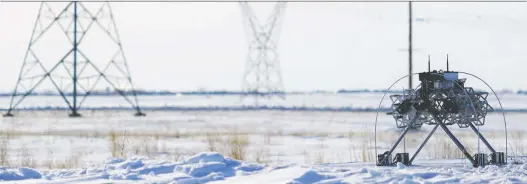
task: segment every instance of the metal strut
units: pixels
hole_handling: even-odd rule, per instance
[[[476,166],[477,165],[474,159],[468,152],[466,149],[452,133],[444,123],[438,118],[436,113],[432,112],[430,112],[435,120],[438,124],[445,132],[449,137],[456,145],[461,152],[462,150],[462,152],[473,165],[474,166]]]
[[[412,127],[415,122],[419,117],[421,114],[420,110],[419,112],[418,110],[415,115],[412,119],[407,125],[407,126],[396,141],[394,145],[392,147],[388,152],[386,155],[391,155],[400,142],[405,136],[410,129],[412,129]],[[383,158],[379,163],[385,163],[389,157],[387,156]]]
[[[496,153],[496,151],[494,149],[488,142],[485,138],[485,137],[482,136],[480,131],[472,124],[474,123],[469,122],[469,126],[476,134],[479,138],[487,147],[492,153]]]
[[[435,132],[438,127],[441,127],[449,137],[463,153],[469,160],[473,165],[477,165],[474,159],[466,149],[452,133],[448,128],[435,113],[430,112],[434,118],[437,123],[437,124],[432,130],[411,158],[409,162],[411,164],[416,157],[431,137]],[[405,136],[413,124],[419,117],[421,113],[420,111],[417,111],[416,114],[412,120],[407,126],[403,132],[396,141],[395,143],[386,155],[391,155],[400,142]],[[383,163],[386,162],[389,157],[385,156],[379,163]]]
[[[131,105],[136,111],[136,116],[143,116],[145,115],[141,110],[138,103],[137,94],[132,82],[129,69],[127,63],[109,2],[103,2],[96,12],[92,13],[82,2],[74,1],[67,3],[58,14],[54,12],[48,2],[42,2],[35,23],[32,34],[16,85],[11,97],[9,108],[4,116],[9,117],[13,116],[12,111],[17,108],[22,101],[35,92],[36,88],[40,86],[44,80],[48,79],[66,103],[71,112],[70,117],[80,117],[79,112],[87,96],[91,95],[96,92],[96,87],[100,80],[102,79]],[[37,54],[35,44],[39,42],[53,26],[60,28],[71,44],[71,46],[67,53],[61,57],[47,62],[59,61],[50,68],[46,68]],[[102,61],[106,63],[102,66],[95,64],[82,50],[80,46],[85,37],[87,32],[95,28],[99,28],[108,35],[107,39],[111,40],[117,49],[113,57]],[[61,65],[66,71],[67,78],[58,74]],[[62,81],[68,78],[72,81],[64,87]],[[85,69],[91,68],[93,73],[87,73]],[[63,88],[72,87],[71,91]],[[116,73],[112,73],[110,69],[116,70]],[[65,25],[64,20],[69,20]],[[107,24],[100,22],[107,21]],[[95,79],[94,83],[89,82]],[[72,56],[72,60],[67,59]],[[118,56],[121,60],[117,61]],[[132,95],[133,99],[128,98]],[[71,95],[71,101],[68,99]],[[79,97],[83,97],[79,101]]]
[[[420,146],[412,156],[409,162],[411,164],[416,157],[424,146],[435,132],[439,126],[439,124],[437,124],[432,130]]]

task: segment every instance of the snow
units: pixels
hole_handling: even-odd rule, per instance
[[[264,169],[264,166],[253,164],[244,163],[230,158],[225,158],[221,154],[213,152],[203,152],[177,162],[153,160],[143,157],[137,157],[126,159],[111,159],[100,167],[96,167],[66,170],[67,169],[58,169],[47,171],[38,171],[26,168],[13,169],[3,168],[0,176],[0,180],[4,181],[21,180],[28,180],[28,182],[42,182],[53,181],[69,183],[70,182],[90,182],[95,180],[100,181],[106,180],[111,181],[118,181],[123,180],[127,181],[134,180],[159,180],[160,183],[168,183],[172,182],[183,183],[203,183],[218,180],[222,180],[227,177],[232,177],[238,175],[248,175],[260,172]]]
[[[241,183],[280,183],[299,184],[322,183],[326,184],[333,183],[522,183],[527,182],[527,173],[526,164],[510,164],[502,166],[489,165],[484,167],[474,168],[468,164],[459,163],[452,160],[429,160],[420,165],[406,166],[400,163],[393,167],[379,167],[371,163],[354,163],[311,165],[302,165],[294,164],[278,166],[274,165],[263,165],[243,162],[231,159],[215,152],[202,152],[176,162],[170,161],[155,160],[144,157],[140,157],[125,159],[113,159],[102,166],[77,169],[57,169],[45,171],[40,171],[28,168],[11,168],[1,167],[0,172],[0,181],[17,181],[17,183],[114,183],[144,182],[153,183],[199,183],[221,184],[226,183],[234,184]]]
[[[13,133],[15,137],[9,140],[2,135],[1,150],[9,160],[9,166],[0,167],[0,181],[23,183],[159,183],[287,183],[296,184],[319,183],[527,183],[527,164],[514,164],[473,168],[465,159],[433,160],[434,154],[444,134],[436,133],[421,153],[413,166],[406,166],[398,163],[393,167],[378,167],[363,155],[374,156],[373,148],[385,151],[398,133],[391,117],[382,114],[376,129],[384,136],[375,147],[372,142],[375,113],[368,113],[378,107],[382,93],[330,94],[308,94],[288,95],[285,100],[274,99],[259,101],[265,110],[257,111],[246,106],[255,103],[251,98],[241,101],[239,96],[203,96],[178,94],[169,96],[138,96],[140,104],[147,117],[132,117],[129,104],[121,97],[90,96],[82,105],[84,118],[73,119],[66,117],[67,112],[53,111],[23,111],[12,119],[0,117],[0,131]],[[321,53],[322,58],[304,54],[287,54],[282,58],[287,81],[295,83],[287,85],[287,89],[298,89],[298,81],[303,81],[301,86],[329,88],[340,87],[386,87],[406,69],[398,61],[406,61],[406,52],[400,52],[401,43],[406,44],[406,40],[394,40],[394,34],[406,33],[406,19],[405,4],[394,10],[392,5],[374,11],[360,4],[352,4],[357,9],[345,9],[323,12],[342,17],[342,11],[371,16],[351,16],[351,29],[326,29],[334,25],[324,23],[340,23],[297,11],[302,19],[318,21],[290,21],[288,29],[293,42],[302,41],[310,37],[296,36],[297,30],[307,25],[320,30],[310,31],[318,35],[321,29],[335,30],[346,35],[362,35],[358,37],[328,34],[334,38],[316,40],[333,42],[354,43],[354,47],[329,48],[330,54],[319,52],[322,47],[300,47],[289,44],[289,48],[300,49],[301,53]],[[514,18],[495,17],[491,14],[470,12],[471,16],[465,16],[467,8],[447,6],[451,13],[440,12],[436,5],[415,8],[421,11],[416,25],[420,31],[415,59],[421,61],[430,53],[437,68],[446,53],[451,54],[455,69],[470,71],[481,76],[493,86],[508,87],[522,80],[503,80],[516,78],[523,68],[516,65],[525,55],[525,37],[516,35],[525,31],[524,17]],[[509,155],[522,156],[524,151],[527,114],[510,112],[527,112],[527,95],[499,93],[499,97],[507,113],[509,130],[518,134],[509,136],[509,143],[504,143],[503,122],[499,113],[489,113],[485,127],[480,127],[484,135],[489,135],[489,142],[501,151],[509,144]],[[194,72],[202,69],[203,63],[193,62],[196,67],[170,67],[155,64],[131,55],[132,60],[145,64],[158,73],[182,74],[173,70],[178,68],[199,76],[174,77],[176,83],[160,86],[180,88],[182,84],[195,87],[197,81],[208,81],[219,87],[225,87],[221,81],[237,81],[239,72]],[[209,149],[204,133],[224,135],[235,132],[248,135],[247,158],[242,162],[216,152],[203,152]],[[106,134],[112,131],[123,131],[130,134],[126,158],[111,158]],[[57,96],[30,96],[16,108],[25,109],[51,109],[64,106],[64,99]],[[470,130],[453,127],[452,133],[463,136],[462,141],[471,152],[479,149],[474,138],[466,135]],[[424,126],[420,131],[410,132],[405,144],[411,154],[423,134],[432,128]],[[47,169],[44,161],[56,162],[69,159],[78,162],[73,169]],[[171,78],[164,75],[146,74],[133,76],[144,84],[155,85],[151,77]],[[10,108],[10,96],[0,97],[0,112]],[[19,167],[20,161],[29,158],[36,160],[35,168]],[[369,62],[356,72],[349,72],[353,65],[366,58]],[[515,39],[488,39],[490,35],[512,35]],[[494,95],[489,95],[490,103],[496,110],[499,106]],[[17,71],[18,67],[6,67],[5,76],[17,77],[7,73]],[[373,71],[383,73],[384,77],[372,77],[364,74]],[[229,148],[219,141],[215,146],[223,153]],[[483,87],[475,80],[469,79],[467,84],[476,88]],[[6,51],[26,51],[15,44],[4,44],[14,48]],[[425,62],[415,62],[417,71],[426,68]],[[380,107],[389,107],[391,101],[386,97]],[[404,80],[392,88],[399,90],[406,85]],[[150,61],[162,61],[167,59],[152,59],[156,54],[147,54]],[[127,53],[144,53],[144,44],[140,44],[139,51]],[[226,70],[224,62],[212,62]],[[312,75],[322,70],[332,71],[321,75]],[[304,58],[291,58],[291,56],[309,57],[311,64]],[[497,75],[496,66],[506,72]],[[343,63],[351,63],[350,67],[338,67]],[[202,38],[202,32],[190,31]],[[376,44],[370,40],[376,40],[386,44]],[[169,30],[170,35],[182,35]],[[147,154],[135,150],[150,150]],[[496,10],[494,6],[481,9]],[[241,61],[235,58],[222,61]],[[383,34],[387,30],[391,30],[393,34]],[[300,63],[303,67],[302,71],[297,70]],[[197,54],[205,56],[217,57],[209,54]],[[44,83],[39,90],[47,89]],[[164,68],[171,72],[157,71]],[[156,70],[151,66],[163,66]],[[321,10],[318,4],[312,7]],[[217,38],[232,38],[221,35]],[[478,62],[478,67],[469,65]],[[84,109],[97,109],[97,112]],[[17,34],[0,34],[12,36]],[[186,59],[171,59],[177,61]]]
[[[313,183],[335,178],[335,176],[322,174],[318,173],[317,172],[312,170],[308,170],[308,171],[304,173],[304,174],[297,178],[295,178],[293,179],[293,183],[303,184],[304,183]]]
[[[37,171],[33,169],[29,168],[22,168],[12,169],[4,167],[1,167],[0,170],[0,180],[6,181],[15,180],[34,179],[38,179],[42,177],[40,173]]]
[[[82,110],[83,117],[74,119],[67,117],[66,111],[28,111],[16,112],[17,118],[0,117],[0,128],[17,134],[17,138],[9,140],[10,167],[3,168],[0,180],[30,183],[215,183],[396,183],[516,183],[527,182],[527,166],[522,164],[497,167],[472,168],[466,159],[455,157],[448,160],[436,160],[438,147],[451,143],[441,130],[433,136],[417,158],[413,167],[398,164],[393,167],[377,167],[369,157],[374,160],[373,130],[376,113],[369,112],[321,111],[314,110],[292,111],[267,110],[219,111],[198,110],[186,111],[168,110],[146,111],[147,117],[134,117],[132,112],[124,110]],[[366,94],[293,96],[276,104],[289,107],[302,106],[320,108],[331,107],[335,108],[346,107],[369,108],[377,106],[382,94],[364,93]],[[141,97],[141,104],[152,107],[159,106],[161,102],[176,106],[186,107],[216,105],[229,107],[236,96],[214,96],[209,98],[182,96],[175,100],[169,97]],[[522,156],[525,142],[522,136],[527,129],[524,125],[527,114],[518,112],[507,112],[508,129],[517,133],[509,135],[509,156]],[[488,135],[488,140],[499,152],[504,150],[503,120],[500,113],[489,113],[481,130],[483,135]],[[379,139],[377,147],[384,152],[401,131],[396,129],[392,117],[380,113],[377,130],[383,138]],[[246,148],[245,161],[239,161],[228,157],[229,147],[224,144],[229,134],[235,132],[246,135],[250,144]],[[107,134],[113,131],[129,133],[126,158],[111,158]],[[477,150],[477,140],[470,130],[452,126],[451,131],[455,134],[463,137],[462,143],[473,153]],[[501,94],[504,108],[517,109],[525,108],[526,95]],[[420,141],[419,136],[423,136],[433,128],[424,125],[421,130],[409,132],[406,142],[408,152],[413,153]],[[61,162],[82,153],[73,169],[48,169],[44,161]],[[32,169],[22,169],[17,167],[24,156],[19,153],[25,148],[37,163]],[[106,97],[94,97],[91,106],[99,102],[113,107],[120,107],[121,99]],[[210,149],[205,133],[213,133],[222,137],[215,145],[217,152],[203,152]],[[147,154],[138,150],[150,150]],[[401,152],[402,148],[397,148],[395,152]]]
[[[331,112],[238,111],[205,111],[189,112],[167,111],[145,112],[149,115],[145,117],[134,117],[130,111],[84,111],[84,117],[76,119],[67,118],[67,112],[59,112],[54,115],[49,112],[21,112],[19,117],[11,118],[0,118],[0,128],[19,134],[16,139],[10,139],[8,153],[11,163],[18,164],[24,157],[20,154],[25,148],[36,162],[36,168],[41,169],[47,168],[45,161],[61,162],[80,154],[77,167],[108,164],[123,164],[123,169],[129,166],[133,169],[145,164],[139,156],[149,156],[153,159],[164,159],[180,161],[181,156],[193,155],[210,149],[205,133],[223,135],[223,138],[214,144],[218,152],[229,153],[228,147],[224,144],[229,133],[237,132],[248,136],[249,145],[246,149],[246,161],[254,164],[259,156],[262,162],[272,164],[302,164],[339,163],[363,161],[363,153],[374,158],[373,136],[375,113]],[[518,131],[518,136],[509,135],[509,155],[521,155],[522,146],[526,143],[519,135],[527,129],[524,125],[527,113],[507,113],[509,131]],[[504,151],[503,125],[500,113],[492,113],[487,116],[486,125],[481,128],[482,133],[497,150]],[[129,159],[137,156],[136,160],[108,159],[111,155],[107,133],[112,131],[126,132],[129,136],[126,152]],[[389,116],[380,114],[377,129],[384,136],[378,144],[379,151],[386,151],[399,134],[399,130],[395,129],[393,119]],[[456,148],[442,131],[438,130],[421,152],[417,160],[435,158],[436,148],[444,143]],[[454,134],[467,137],[462,141],[471,152],[477,149],[476,137],[470,130],[451,127]],[[423,126],[422,130],[410,132],[406,144],[410,154],[416,149],[420,141],[418,138],[430,131],[433,127]],[[395,149],[397,153],[403,149]],[[149,150],[149,154],[142,151]],[[243,172],[250,172],[245,168]],[[217,157],[206,157],[212,159]]]
[[[403,163],[399,162],[397,162],[396,165],[398,169],[405,169],[406,167]]]

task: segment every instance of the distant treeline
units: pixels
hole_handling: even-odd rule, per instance
[[[365,89],[361,90],[347,90],[343,89],[336,92],[328,91],[320,91],[322,90],[303,92],[305,91],[287,92],[245,92],[239,91],[219,90],[215,90],[207,91],[203,90],[197,91],[167,91],[169,90],[158,91],[136,90],[136,95],[149,96],[172,95],[179,95],[177,94],[186,95],[259,95],[282,94],[324,94],[347,93],[353,93],[376,92],[380,92],[384,93],[387,90],[369,90]],[[93,91],[88,94],[94,96],[111,96],[123,94],[132,95],[134,91]],[[57,92],[46,91],[42,92],[32,92],[27,96],[54,96],[61,95]],[[11,96],[13,93],[0,93],[0,96]],[[71,96],[73,93],[69,92],[67,93],[63,93],[67,96]],[[87,93],[78,92],[78,95],[84,95]],[[18,93],[18,95],[23,95],[23,93]],[[398,91],[391,91],[394,92],[400,92]]]
[[[136,95],[147,96],[159,96],[182,95],[259,95],[282,94],[292,95],[297,94],[342,94],[365,93],[384,93],[388,90],[364,89],[341,89],[337,91],[325,91],[321,90],[311,91],[304,91],[282,92],[244,92],[240,91],[218,90],[214,90],[208,91],[204,90],[196,91],[173,91],[163,90],[159,91],[151,90],[136,90]],[[93,91],[88,94],[91,96],[114,96],[122,94],[128,95],[132,95],[134,93],[131,91],[116,91],[118,90],[111,91],[107,90],[105,91]],[[44,91],[42,92],[32,92],[27,96],[57,96],[61,94],[53,91]],[[527,91],[519,90],[515,94],[527,95]],[[12,95],[12,93],[5,93],[0,93],[0,96],[6,97]],[[391,90],[390,93],[402,93],[402,90]],[[72,92],[63,93],[67,96],[72,96]],[[80,92],[78,94],[79,96],[86,95],[86,93]],[[23,93],[18,93],[18,95],[23,95]]]
[[[375,112],[379,109],[364,107],[365,108],[357,107],[307,107],[293,106],[289,107],[283,106],[201,106],[188,107],[178,106],[163,106],[153,107],[147,106],[145,107],[141,107],[142,110],[151,111],[247,111],[262,110],[285,111],[319,111],[342,112]],[[42,111],[65,110],[69,110],[69,107],[49,106],[42,106],[40,107],[23,107],[16,109],[22,111]],[[82,110],[126,110],[135,111],[136,109],[129,107],[83,107]],[[527,112],[527,109],[503,109],[503,112]],[[389,112],[390,108],[380,108],[379,111],[382,112]],[[495,109],[494,113],[498,112],[502,112],[501,109]],[[5,111],[8,109],[0,108],[0,111]]]
[[[516,94],[527,95],[527,91],[520,90],[516,92],[518,93]]]

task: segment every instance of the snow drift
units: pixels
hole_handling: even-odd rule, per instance
[[[494,166],[489,166],[477,168],[457,162],[433,161],[425,166],[415,166],[407,167],[400,165],[396,167],[377,167],[372,164],[364,163],[330,164],[307,166],[296,165],[292,164],[279,166],[268,166],[246,163],[228,158],[216,152],[204,152],[185,158],[180,158],[178,162],[153,160],[143,157],[135,157],[127,159],[115,158],[108,159],[102,166],[76,169],[58,169],[47,171],[39,171],[28,168],[14,168],[0,167],[0,180],[21,183],[101,183],[105,182],[118,183],[171,183],[186,184],[213,183],[217,184],[224,183],[276,183],[299,184],[322,183],[527,183],[527,164],[510,164],[502,167]]]

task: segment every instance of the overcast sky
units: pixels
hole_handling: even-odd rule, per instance
[[[286,90],[335,90],[343,88],[359,89],[368,88],[382,89],[388,86],[397,78],[406,74],[408,58],[407,52],[408,30],[407,3],[360,3],[356,2],[342,3],[297,3],[288,3],[281,31],[278,47],[284,83]],[[147,89],[191,90],[199,88],[214,89],[240,89],[247,51],[247,37],[244,31],[241,11],[238,3],[202,3],[180,2],[163,3],[113,2],[112,6],[123,45],[134,82],[138,88]],[[416,19],[414,26],[415,72],[426,71],[427,55],[431,54],[433,68],[445,68],[445,54],[450,54],[451,68],[473,73],[485,79],[494,87],[500,89],[527,89],[526,63],[527,59],[527,3],[414,3],[414,14]],[[9,91],[13,89],[25,54],[40,3],[7,2],[0,6],[0,76],[0,91]],[[274,3],[251,3],[260,18],[265,19]],[[64,39],[60,34],[51,34],[44,45],[50,48],[59,48],[53,39]],[[89,42],[104,50],[107,46],[94,40]],[[42,51],[43,56],[48,51]]]

